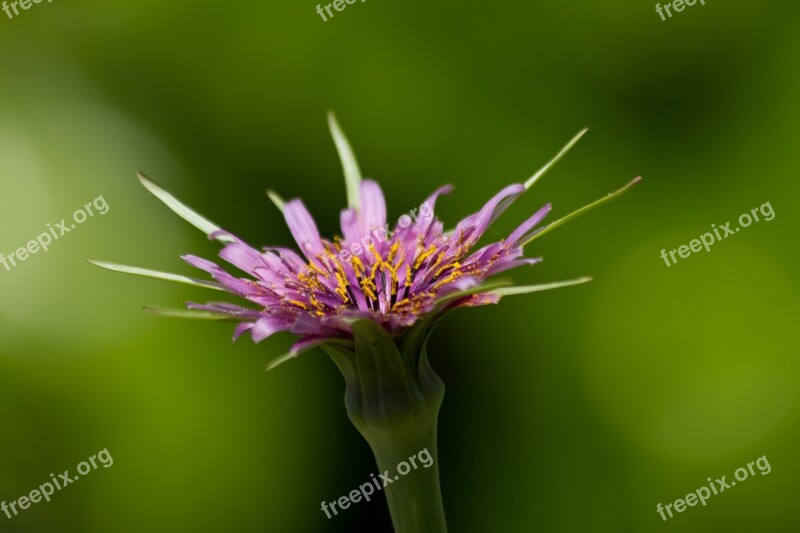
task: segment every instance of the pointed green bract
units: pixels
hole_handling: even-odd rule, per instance
[[[414,410],[414,400],[409,383],[409,378],[401,355],[391,336],[378,324],[369,320],[362,320],[353,324],[357,372],[363,400],[363,413],[365,423],[381,426],[393,426],[396,417],[403,417]]]
[[[440,312],[444,304],[463,297],[470,296],[475,294],[491,292],[496,289],[510,286],[513,283],[509,280],[497,280],[483,284],[479,286],[464,290],[458,291],[448,294],[437,301],[436,307],[433,313],[437,313]]]
[[[303,351],[293,352],[291,351],[275,359],[266,365],[266,370],[268,371],[272,370],[278,366],[293,358],[297,357]]]
[[[141,173],[138,173],[138,179],[149,191],[182,218],[208,235],[221,230],[218,226],[193,210],[180,201],[171,194],[154,183]],[[235,242],[233,238],[226,234],[219,234],[214,239],[220,242],[225,243]]]
[[[237,321],[236,318],[229,315],[207,311],[187,309],[178,309],[166,308],[155,306],[145,306],[143,310],[152,314],[164,317],[194,319],[216,321]]]
[[[185,276],[136,267],[118,264],[102,261],[88,260],[90,264],[112,271],[178,283],[223,291],[227,290],[219,283],[192,278]]]
[[[586,283],[594,279],[588,276],[577,279],[533,285],[523,286],[506,287],[487,291],[492,294],[496,294],[502,296],[506,296],[524,294],[549,290]]]
[[[269,371],[286,362],[315,347],[323,345],[327,346],[330,345],[341,345],[352,349],[353,342],[341,339],[320,339],[319,341],[304,345],[303,349],[295,350],[291,350],[287,353],[280,356],[266,365],[266,370]]]
[[[342,131],[333,112],[328,112],[328,122],[331,134],[334,140],[341,162],[344,174],[347,194],[348,206],[354,209],[359,209],[359,195],[360,183],[362,179],[361,172],[351,146],[348,140]]]
[[[565,155],[580,139],[588,130],[588,128],[584,128],[573,137],[552,159],[541,168],[530,178],[524,183],[525,193],[531,187]],[[451,228],[444,232],[446,236],[451,236],[454,230]],[[511,201],[516,200],[521,194],[513,198]]]
[[[625,186],[569,214],[562,218],[557,220],[531,235],[521,246],[525,246],[534,240],[564,224],[620,196],[626,192],[632,187],[641,181],[642,177],[636,177]]]
[[[284,209],[285,201],[277,193],[271,190],[267,190],[266,193],[269,198],[282,213]]]
[[[558,162],[580,139],[589,129],[585,128],[578,133],[546,164],[530,178],[524,184],[525,189],[527,190]]]

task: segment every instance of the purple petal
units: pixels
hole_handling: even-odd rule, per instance
[[[415,226],[419,234],[424,234],[429,226],[435,219],[435,205],[438,198],[441,195],[449,194],[454,188],[450,185],[445,185],[435,191],[421,204]]]
[[[363,237],[358,219],[358,215],[354,209],[346,209],[341,211],[340,216],[340,223],[343,237],[346,245],[359,241]]]
[[[314,258],[318,255],[324,253],[324,248],[316,225],[312,217],[301,201],[296,199],[286,203],[284,207],[284,214],[286,222],[294,238],[304,255],[310,260]]]
[[[381,188],[375,181],[369,180],[362,180],[360,187],[360,202],[359,215],[361,234],[358,238],[369,235],[373,228],[386,226],[386,206],[384,197]]]
[[[507,241],[510,246],[515,246],[519,242],[527,239],[530,235],[529,231],[539,223],[549,213],[552,208],[551,204],[548,203],[537,211],[537,212],[524,222],[509,235]]]
[[[254,324],[251,330],[251,336],[254,342],[258,343],[277,332],[287,330],[291,324],[291,322],[285,318],[269,315],[262,315]]]
[[[218,265],[210,261],[203,258],[192,255],[184,255],[180,257],[190,265],[206,272],[213,275],[216,271],[220,269]]]
[[[236,342],[242,334],[254,327],[254,323],[250,322],[240,322],[236,327],[233,336],[233,342]]]
[[[427,205],[430,209],[431,214],[434,211],[436,202],[440,195],[446,195],[453,191],[454,187],[448,184],[440,187],[433,192],[423,203]]]
[[[476,243],[486,230],[511,204],[518,197],[526,190],[522,184],[513,184],[506,187],[497,194],[478,212],[467,217],[458,224],[454,233],[454,237],[459,238],[461,234],[469,234],[464,243],[471,244]]]
[[[473,276],[464,276],[441,286],[438,290],[436,295],[436,299],[439,299],[455,291],[462,291],[471,289],[477,286],[481,283],[481,280]]]
[[[211,274],[214,279],[223,285],[231,292],[248,299],[263,306],[274,304],[274,293],[270,293],[265,287],[259,285],[253,281],[236,278],[217,265],[202,258],[190,255],[185,255],[181,258],[192,266],[203,270]]]
[[[528,265],[534,265],[542,262],[542,257],[537,258],[526,258],[514,260],[500,261],[497,262],[488,269],[486,276],[487,277],[515,268]]]
[[[219,256],[226,261],[248,274],[255,275],[256,269],[261,268],[266,268],[266,264],[259,252],[246,244],[242,242],[235,242],[227,245],[220,251]]]
[[[450,308],[479,306],[493,304],[497,304],[500,300],[500,295],[489,293],[482,293],[468,296],[463,299],[459,300],[449,307]]]
[[[307,335],[330,336],[334,332],[322,324],[320,320],[307,314],[300,314],[290,328],[290,332],[296,335],[302,336]]]
[[[265,248],[265,252],[269,252],[276,253],[281,261],[285,266],[289,270],[296,273],[301,271],[306,268],[306,264],[303,260],[294,250],[283,247],[271,247]]]

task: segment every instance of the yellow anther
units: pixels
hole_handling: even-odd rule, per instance
[[[316,299],[316,297],[312,294],[309,295],[309,300],[316,310],[321,311],[325,309],[323,305],[323,304]]]
[[[308,311],[309,307],[304,303],[297,300],[288,299],[288,303],[296,306],[304,310]]]
[[[461,277],[463,274],[459,271],[455,271],[450,274],[435,284],[431,289],[436,290],[442,286]]]
[[[357,276],[361,276],[365,272],[365,268],[362,262],[357,256],[353,255],[351,258],[351,262],[353,266],[355,272]]]
[[[436,267],[440,264],[446,253],[446,251],[442,250],[438,255],[436,259],[433,264],[428,267],[429,271],[438,268]]]
[[[415,262],[414,266],[414,270],[418,269],[425,259],[426,259],[435,252],[435,247],[432,243],[429,248],[420,255]]]
[[[442,272],[449,268],[457,269],[461,266],[459,262],[455,261],[455,262],[442,266],[439,270],[435,272],[434,277],[435,278],[439,276]]]
[[[411,303],[409,299],[405,298],[395,303],[393,307],[394,309],[408,305]]]
[[[400,245],[400,241],[396,241],[391,247],[389,252],[388,261],[389,263],[393,262]]]
[[[338,285],[337,289],[334,290],[346,301],[349,301],[349,297],[347,293],[347,289],[348,285],[347,281],[343,272],[336,271],[335,275]]]
[[[382,258],[375,248],[374,243],[371,242],[368,247],[369,251],[373,253],[377,262],[382,262]]]
[[[361,284],[362,290],[365,294],[367,296],[372,299],[376,299],[376,295],[373,289],[377,290],[377,288],[373,282],[369,278],[365,278],[361,280]]]

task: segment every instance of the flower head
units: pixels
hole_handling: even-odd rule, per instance
[[[551,209],[549,205],[544,206],[505,239],[476,249],[475,245],[490,224],[514,198],[524,191],[523,185],[512,185],[505,188],[476,213],[463,219],[449,235],[432,212],[437,198],[452,188],[445,186],[433,193],[422,205],[417,216],[403,215],[391,230],[387,229],[384,197],[377,182],[366,180],[360,183],[360,209],[348,208],[341,212],[342,236],[330,240],[320,237],[316,224],[300,199],[289,201],[282,207],[286,222],[303,255],[290,249],[273,247],[258,250],[229,233],[223,233],[232,240],[219,252],[222,259],[247,274],[248,278],[235,277],[216,264],[196,256],[184,256],[185,261],[209,274],[228,291],[256,305],[258,310],[222,304],[189,304],[190,308],[231,315],[241,320],[235,335],[248,331],[256,343],[275,332],[287,330],[301,336],[326,337],[349,337],[352,320],[370,319],[383,325],[389,332],[396,334],[436,308],[447,296],[477,287],[494,274],[522,265],[534,264],[540,260],[523,258],[522,242]],[[449,300],[441,310],[457,306],[496,303],[498,294],[480,293]]]
[[[332,115],[328,117],[331,130],[342,160],[350,205],[340,213],[341,236],[323,239],[312,216],[299,198],[286,202],[270,191],[269,196],[281,210],[300,252],[282,247],[256,248],[199,215],[140,174],[141,182],[178,214],[224,245],[218,257],[247,275],[235,275],[214,262],[192,255],[182,256],[186,262],[212,276],[213,282],[108,263],[94,262],[105,268],[223,290],[247,301],[246,307],[225,302],[187,303],[188,311],[152,310],[160,314],[236,321],[234,340],[247,331],[256,343],[284,330],[300,336],[289,357],[319,343],[352,341],[352,324],[359,320],[371,320],[395,338],[420,319],[437,316],[453,308],[497,303],[503,295],[537,291],[585,282],[590,278],[526,287],[504,287],[486,282],[495,275],[520,266],[537,264],[541,258],[525,258],[523,247],[537,237],[576,216],[621,194],[633,183],[545,227],[537,227],[551,209],[550,203],[543,206],[502,240],[478,247],[479,241],[493,222],[573,145],[585,131],[576,136],[559,154],[524,184],[507,185],[476,212],[463,219],[449,232],[433,212],[438,198],[453,189],[446,185],[433,192],[418,208],[401,217],[393,226],[387,223],[386,203],[380,186],[373,180],[363,180],[350,146]]]

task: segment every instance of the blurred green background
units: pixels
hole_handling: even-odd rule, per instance
[[[291,345],[289,336],[230,345],[232,326],[160,319],[142,313],[142,305],[180,306],[186,300],[214,299],[201,290],[103,272],[85,263],[95,258],[190,274],[179,254],[214,256],[219,248],[149,195],[134,179],[140,169],[206,216],[254,244],[291,244],[289,232],[263,191],[270,186],[286,197],[302,196],[325,234],[334,234],[345,198],[339,163],[325,124],[325,111],[335,109],[367,176],[380,180],[394,220],[443,182],[457,187],[436,206],[447,226],[475,210],[504,185],[526,179],[584,125],[592,129],[579,145],[497,224],[501,235],[549,200],[557,218],[643,174],[645,181],[620,200],[537,241],[528,253],[546,262],[512,276],[526,284],[593,275],[589,285],[520,297],[448,316],[430,340],[431,360],[449,388],[440,418],[440,470],[451,531],[644,532],[799,531],[800,509],[796,504],[800,403],[798,248],[800,43],[800,4],[794,0],[705,1],[662,22],[650,1],[358,2],[324,23],[311,2],[61,1],[36,4],[12,20],[0,14],[0,251],[8,254],[101,194],[111,207],[10,271],[0,268],[0,500],[11,501],[106,447],[114,458],[114,467],[99,470],[10,520],[0,513],[0,532],[318,532],[389,531],[385,501],[362,502],[328,521],[319,505],[347,493],[376,470],[368,448],[347,420],[342,401],[344,384],[334,365],[318,350],[266,374],[263,365]],[[667,269],[659,255],[769,200],[777,215]],[[664,523],[654,509],[764,455],[773,468]]]

